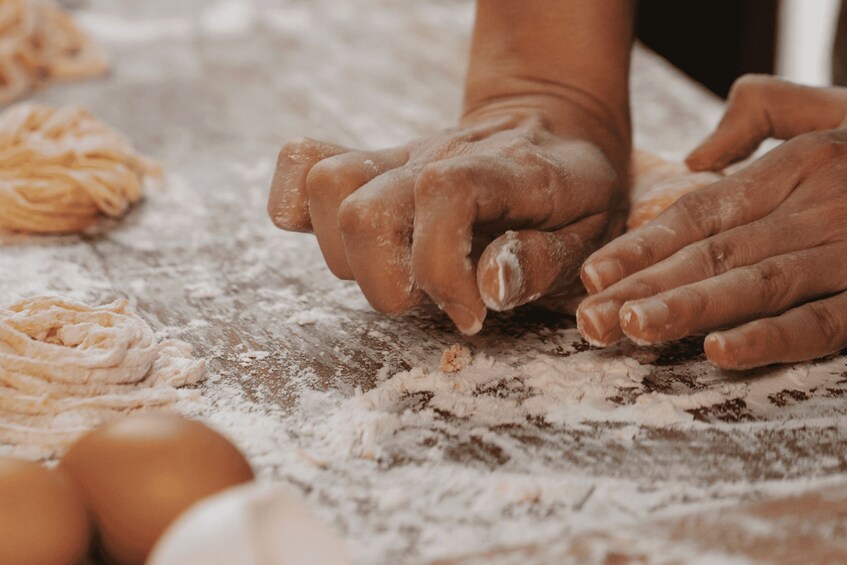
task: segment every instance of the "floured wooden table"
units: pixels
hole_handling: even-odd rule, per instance
[[[272,0],[215,3],[204,0],[66,1],[110,54],[115,72],[107,79],[49,88],[33,98],[53,104],[80,103],[131,137],[141,151],[162,160],[169,179],[123,222],[106,225],[81,237],[37,238],[3,236],[0,251],[0,295],[4,299],[58,292],[96,304],[125,296],[161,334],[185,339],[210,363],[197,413],[231,436],[248,454],[262,477],[289,480],[301,489],[316,514],[342,532],[357,563],[501,562],[506,563],[601,562],[608,557],[684,562],[701,555],[722,563],[727,559],[802,562],[804,557],[847,561],[844,509],[847,363],[839,356],[814,364],[737,374],[719,373],[702,360],[699,338],[650,350],[627,345],[605,351],[590,350],[578,336],[571,318],[533,307],[490,318],[480,336],[461,338],[438,312],[428,308],[396,320],[372,312],[354,284],[332,278],[312,237],[276,231],[265,216],[265,199],[279,146],[288,138],[306,135],[352,146],[383,147],[451,125],[457,114],[472,4],[456,0],[413,3],[384,0]],[[635,51],[633,89],[637,145],[679,160],[719,118],[720,103],[652,54]],[[442,352],[457,341],[471,350],[464,369],[451,374],[438,371]],[[784,528],[786,522],[804,524],[795,541]],[[766,504],[766,498],[799,496],[813,489],[817,494]],[[810,544],[829,553],[805,554]],[[735,516],[732,529],[719,516]]]

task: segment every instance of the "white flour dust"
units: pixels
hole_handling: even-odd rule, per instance
[[[339,529],[359,564],[418,563],[506,546],[566,539],[584,529],[612,530],[649,518],[818,486],[845,476],[845,359],[736,375],[721,373],[704,361],[697,340],[653,351],[624,346],[604,351],[588,350],[567,319],[529,309],[489,316],[483,333],[461,343],[469,349],[449,375],[438,370],[444,350],[459,337],[438,312],[420,311],[398,320],[373,313],[356,284],[333,279],[312,236],[279,232],[266,217],[267,192],[278,149],[286,139],[306,135],[358,149],[392,146],[456,123],[474,2],[462,0],[410,3],[381,0],[257,0],[245,3],[150,0],[142,3],[89,0],[78,19],[106,46],[117,71],[106,83],[85,83],[38,93],[47,101],[68,97],[100,111],[140,149],[162,161],[167,173],[165,189],[153,192],[120,223],[107,222],[83,236],[38,239],[0,236],[0,296],[7,300],[49,293],[100,304],[122,295],[159,334],[186,340],[209,365],[208,377],[199,387],[205,401],[196,414],[229,436],[244,450],[262,479],[286,480],[299,487],[314,514]],[[721,105],[639,48],[633,56],[633,105],[636,145],[679,161],[717,121]],[[505,255],[502,283],[512,282]]]
[[[222,385],[209,390],[209,420],[232,433],[270,477],[283,478],[302,487],[317,514],[342,530],[358,563],[420,562],[462,554],[467,547],[497,547],[537,542],[588,530],[633,523],[658,507],[672,513],[693,507],[705,508],[757,492],[789,492],[802,486],[783,481],[760,485],[733,482],[699,486],[670,481],[648,488],[629,478],[595,477],[560,467],[556,459],[567,458],[567,450],[555,445],[528,444],[522,437],[542,431],[542,437],[601,428],[601,437],[586,436],[607,451],[632,449],[654,430],[706,430],[716,425],[697,422],[691,412],[742,398],[761,421],[733,427],[748,435],[762,425],[776,430],[786,425],[805,425],[826,414],[825,408],[778,409],[768,399],[786,389],[798,393],[836,384],[841,378],[837,361],[783,368],[745,380],[696,363],[701,390],[678,394],[647,391],[654,356],[638,349],[569,351],[563,356],[538,351],[528,362],[524,356],[476,354],[452,374],[438,370],[437,362],[380,378],[371,390],[356,389],[352,394],[317,390],[309,373],[285,376],[300,396],[294,410],[261,408],[249,402],[237,387]],[[575,330],[567,330],[553,340],[561,345],[577,340]],[[455,346],[446,351],[462,357],[466,352]],[[408,541],[409,529],[416,533],[413,548]],[[362,514],[360,505],[367,505],[372,511]],[[803,479],[802,488],[816,484]],[[804,423],[788,422],[789,415]]]

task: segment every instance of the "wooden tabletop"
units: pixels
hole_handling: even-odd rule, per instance
[[[443,349],[456,342],[518,374],[529,363],[561,360],[593,352],[577,337],[572,318],[535,307],[490,316],[481,335],[463,339],[435,309],[425,308],[395,320],[372,312],[354,284],[331,277],[311,236],[279,232],[265,217],[265,201],[278,147],[288,138],[305,135],[356,147],[385,147],[452,125],[458,112],[472,8],[468,1],[394,2],[387,0],[272,0],[209,2],[205,0],[77,0],[67,3],[110,53],[114,71],[106,79],[50,87],[33,98],[51,104],[80,103],[131,138],[140,151],[162,161],[169,178],[122,222],[109,222],[82,236],[38,238],[3,236],[0,252],[0,298],[59,292],[97,304],[124,295],[159,332],[189,341],[209,362],[210,378],[203,387],[209,403],[200,413],[242,445],[263,477],[288,480],[300,487],[316,514],[339,529],[359,563],[421,563],[472,555],[496,555],[504,563],[560,562],[568,552],[553,542],[608,540],[601,550],[614,553],[620,533],[691,512],[798,493],[847,478],[843,395],[847,392],[847,364],[840,356],[814,366],[723,375],[704,362],[699,337],[647,351],[625,345],[606,353],[638,360],[647,370],[637,394],[652,399],[692,397],[700,392],[725,395],[721,401],[690,407],[685,424],[634,420],[492,422],[432,405],[433,394],[405,394],[373,417],[393,416],[391,429],[372,427],[378,452],[333,443],[326,437],[347,432],[336,414],[363,416],[345,401],[384,385],[393,375],[416,368],[436,372]],[[632,86],[637,146],[680,159],[718,120],[721,103],[652,53],[635,50]],[[767,382],[778,371],[784,381],[755,406],[733,391]],[[522,394],[502,379],[495,389],[473,392],[494,400]],[[622,396],[614,401],[626,406],[638,399]],[[757,547],[755,557],[767,556],[767,547]]]

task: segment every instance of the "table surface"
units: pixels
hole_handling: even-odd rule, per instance
[[[461,338],[437,311],[425,308],[395,320],[371,311],[354,284],[332,278],[311,236],[279,232],[265,217],[265,200],[278,148],[288,138],[304,135],[356,147],[386,147],[451,125],[458,111],[472,8],[467,1],[393,2],[386,0],[270,0],[210,2],[203,0],[66,0],[109,53],[114,72],[104,79],[49,87],[32,98],[51,104],[80,103],[131,138],[140,151],[163,161],[168,182],[121,222],[109,222],[81,236],[34,238],[0,235],[0,295],[3,299],[57,292],[96,304],[124,295],[160,333],[189,341],[210,363],[199,414],[231,436],[247,452],[263,479],[287,480],[298,486],[317,515],[338,528],[359,563],[425,563],[517,547],[533,549],[495,553],[504,564],[564,560],[554,543],[623,531],[642,523],[835,484],[847,475],[843,395],[847,392],[847,363],[839,356],[816,364],[723,375],[703,361],[699,338],[644,351],[628,344],[599,353],[579,340],[572,318],[533,307],[491,317],[480,336]],[[679,159],[718,120],[721,103],[652,53],[639,47],[634,53],[633,98],[637,146]],[[617,358],[631,364],[615,370],[644,373],[591,417],[564,380]],[[551,383],[567,391],[572,412],[514,413],[529,397],[553,394],[531,380],[540,365],[552,369]],[[476,356],[468,376],[439,374],[437,367],[444,348],[458,341]],[[440,389],[451,377],[469,389],[453,393]]]

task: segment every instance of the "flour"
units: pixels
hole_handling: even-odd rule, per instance
[[[220,0],[203,10],[200,21],[202,29],[207,33],[216,35],[231,36],[242,34],[247,32],[255,26],[257,19],[256,9],[252,2],[245,0]]]
[[[135,310],[156,330],[189,342],[208,363],[208,378],[198,386],[202,402],[177,407],[224,432],[246,453],[262,481],[289,481],[304,495],[311,511],[343,533],[357,564],[414,564],[512,545],[541,544],[541,550],[524,559],[501,559],[497,563],[550,563],[543,548],[587,530],[617,531],[644,520],[822,486],[845,477],[845,358],[735,375],[720,372],[703,360],[701,339],[648,349],[623,344],[605,353],[588,349],[567,318],[532,308],[488,316],[485,330],[470,340],[459,337],[441,313],[425,307],[396,320],[374,312],[355,283],[336,280],[328,271],[313,236],[280,232],[271,225],[264,211],[274,156],[285,139],[307,135],[357,148],[391,146],[456,123],[474,2],[462,0],[410,3],[381,0],[256,0],[258,24],[240,36],[207,34],[199,22],[209,3],[180,0],[88,0],[80,18],[105,45],[117,72],[105,83],[78,82],[71,91],[53,87],[38,95],[57,102],[69,96],[99,111],[144,150],[167,165],[166,190],[153,192],[121,222],[107,223],[91,237],[26,238],[0,235],[0,295],[6,300],[46,293],[67,295],[91,303],[105,303],[117,296],[133,296]],[[671,74],[666,65],[639,48],[633,53],[633,110],[637,145],[678,161],[720,117],[720,106],[702,90]],[[447,376],[438,371],[441,356],[456,340],[473,353],[465,369]]]
[[[515,231],[506,231],[507,243],[500,248],[494,258],[497,267],[498,281],[498,287],[496,300],[484,292],[482,298],[488,308],[499,311],[514,308],[514,298],[518,295],[524,283],[523,270],[517,258],[520,248],[520,242]]]
[[[630,478],[590,477],[574,473],[554,461],[567,457],[567,451],[524,443],[519,437],[538,434],[588,434],[583,441],[597,441],[606,454],[649,443],[650,429],[692,433],[711,426],[695,420],[693,412],[742,399],[761,420],[733,428],[751,434],[781,427],[830,425],[817,419],[827,411],[807,408],[799,413],[801,421],[787,421],[785,412],[768,399],[785,390],[810,391],[840,382],[839,361],[780,368],[744,380],[721,372],[702,362],[692,363],[702,390],[674,394],[649,390],[658,354],[630,347],[580,351],[566,345],[577,341],[576,329],[545,338],[548,346],[566,347],[566,356],[537,351],[528,363],[509,353],[469,355],[459,372],[446,373],[438,369],[438,362],[378,377],[376,385],[368,391],[357,388],[350,394],[317,390],[305,373],[285,376],[299,398],[294,410],[258,408],[231,385],[207,390],[210,420],[230,432],[267,472],[266,478],[282,478],[301,486],[319,516],[343,530],[358,563],[410,561],[404,528],[413,528],[420,537],[415,546],[415,563],[462,553],[469,544],[493,547],[552,540],[582,531],[632,523],[656,507],[671,512],[713,506],[715,500],[736,499],[756,491],[783,493],[808,487],[809,480],[796,484],[779,481],[764,485],[729,482],[700,487],[664,482],[648,490]],[[362,517],[355,508],[366,503],[375,510]],[[464,453],[452,451],[458,442]],[[560,521],[575,514],[579,520]]]

